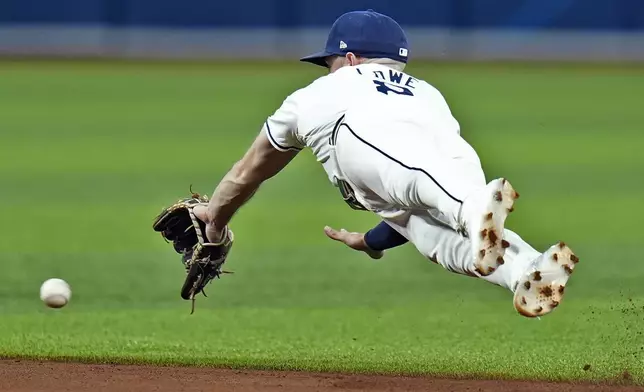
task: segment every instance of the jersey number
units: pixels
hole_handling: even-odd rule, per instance
[[[401,86],[393,85],[388,84],[383,81],[379,80],[372,80],[376,86],[377,91],[386,95],[390,92],[392,92],[396,94],[401,95],[413,96],[413,92],[409,88]]]

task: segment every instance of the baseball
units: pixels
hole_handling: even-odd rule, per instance
[[[61,279],[55,278],[45,280],[40,289],[40,298],[49,308],[62,308],[68,303],[71,298],[71,289],[68,283]]]

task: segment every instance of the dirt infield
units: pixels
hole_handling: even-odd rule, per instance
[[[613,386],[582,384],[564,384],[514,381],[468,380],[455,380],[412,377],[401,377],[329,374],[294,372],[245,371],[221,369],[110,365],[94,365],[70,363],[37,362],[13,360],[0,361],[0,392],[125,392],[129,391],[144,392],[187,392],[206,391],[210,392],[237,391],[241,392],[256,391],[412,391],[454,392],[459,391],[486,392],[527,391],[534,392],[555,391],[559,392],[614,391],[627,392],[644,390],[644,388],[632,386]]]

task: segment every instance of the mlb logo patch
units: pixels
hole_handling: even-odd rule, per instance
[[[405,48],[400,48],[399,51],[399,55],[403,57],[407,57],[408,55],[408,50]]]

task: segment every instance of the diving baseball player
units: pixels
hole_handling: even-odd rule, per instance
[[[182,255],[189,273],[181,295],[192,300],[212,278],[218,276],[233,242],[233,233],[228,227],[231,218],[253,195],[261,184],[278,173],[304,148],[310,148],[346,201],[353,209],[369,211],[379,215],[383,222],[365,234],[324,228],[326,235],[374,258],[381,258],[385,250],[410,242],[426,257],[450,271],[483,279],[511,290],[516,311],[527,317],[545,316],[559,305],[569,278],[579,260],[563,242],[540,254],[512,231],[504,228],[504,223],[519,196],[508,180],[501,178],[487,182],[476,152],[460,135],[460,128],[441,93],[431,85],[404,72],[409,53],[406,35],[397,22],[387,16],[368,10],[347,13],[339,17],[331,28],[324,50],[301,60],[326,67],[330,72],[288,96],[277,111],[267,119],[257,138],[246,153],[221,180],[210,199],[195,194],[174,204],[157,217],[154,226]]]

